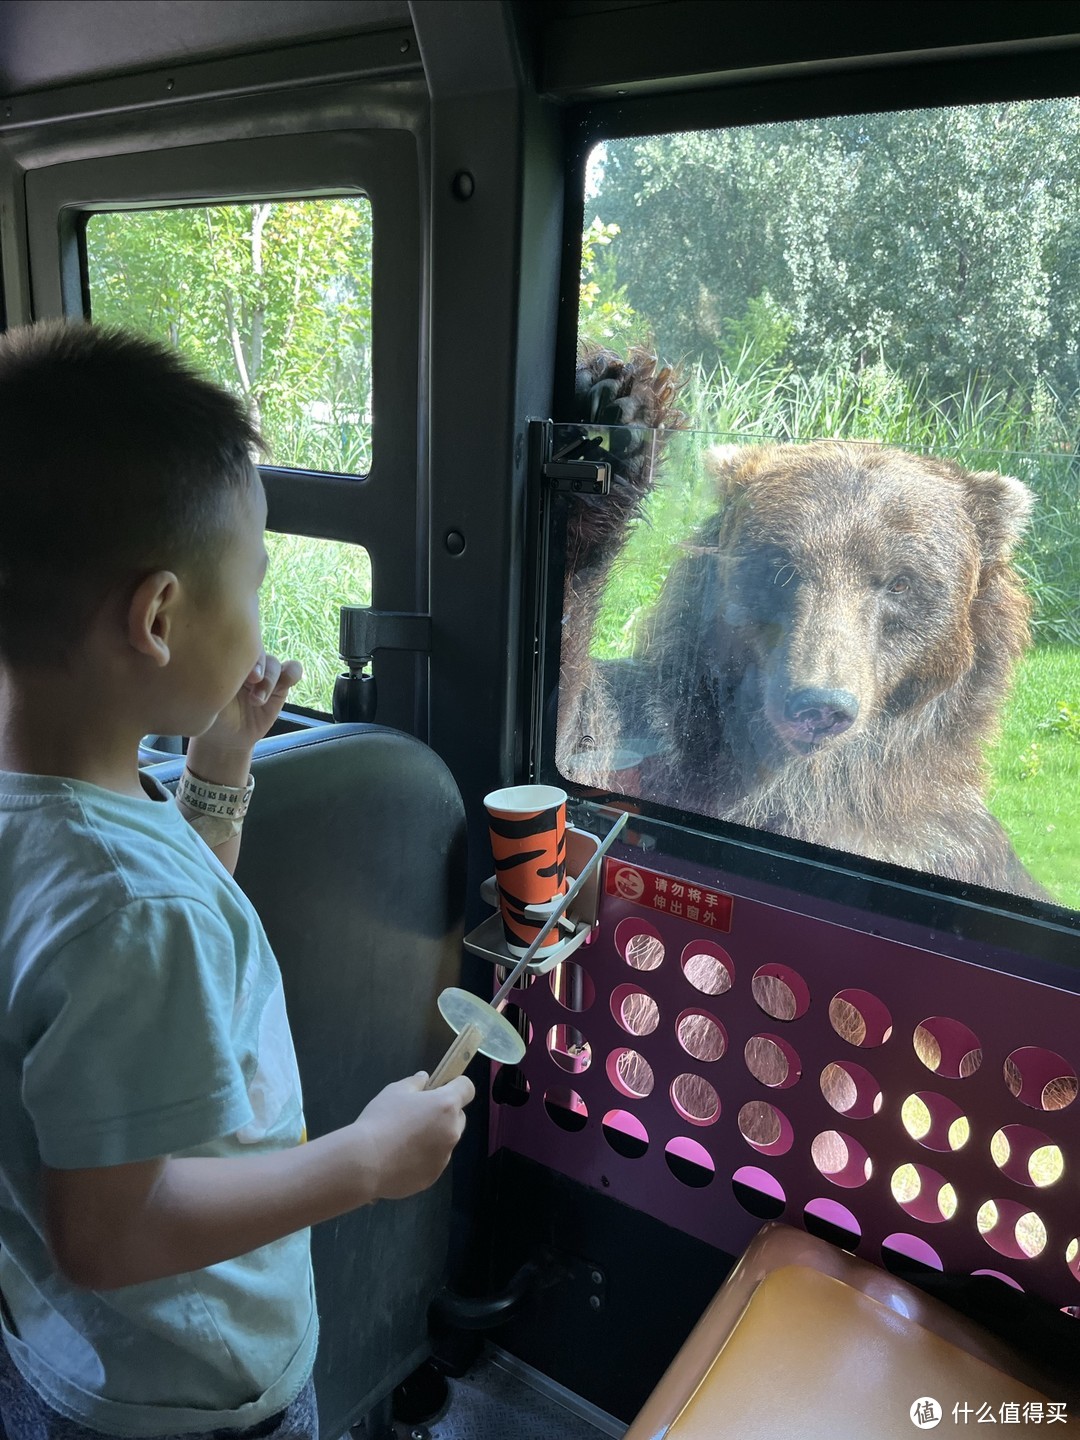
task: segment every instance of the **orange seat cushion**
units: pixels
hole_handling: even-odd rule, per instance
[[[669,1440],[716,1440],[721,1435],[747,1440],[832,1440],[844,1436],[865,1440],[909,1440],[919,1432],[910,1419],[911,1405],[921,1397],[931,1396],[943,1407],[942,1434],[977,1424],[976,1411],[989,1404],[995,1423],[1004,1423],[1002,1405],[1019,1406],[1011,1423],[1024,1424],[1024,1405],[1036,1401],[1044,1417],[1049,1412],[1044,1396],[842,1281],[804,1266],[791,1264],[767,1274],[755,1288],[744,1311],[704,1377],[665,1433]],[[972,1406],[970,1415],[953,1420],[953,1405]],[[1051,1433],[1076,1433],[1073,1422]]]

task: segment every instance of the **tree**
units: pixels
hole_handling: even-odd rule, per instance
[[[619,275],[627,298],[668,356],[714,361],[729,354],[738,327],[757,329],[767,307],[773,336],[786,330],[785,359],[805,371],[829,362],[857,368],[880,361],[941,397],[976,382],[989,390],[1015,386],[1029,394],[1037,378],[1070,397],[1080,384],[1080,299],[1074,279],[1080,253],[1080,102],[1070,99],[835,118],[609,142],[595,204],[605,224],[619,226]]]
[[[88,278],[93,319],[134,329],[177,347],[214,379],[243,396],[279,463],[348,471],[366,471],[370,458],[371,316],[371,227],[369,202],[363,197],[335,198],[96,214],[87,223]]]

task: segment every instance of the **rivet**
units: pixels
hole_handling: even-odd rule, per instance
[[[604,1278],[601,1272],[594,1270],[591,1275],[591,1283],[597,1286],[604,1284]]]
[[[170,92],[173,91],[175,85],[175,81],[171,78],[166,81],[166,90]]]
[[[405,39],[400,43],[399,50],[402,54],[409,52],[411,46],[409,39]]]
[[[599,1296],[594,1294],[589,1296],[589,1305],[592,1310],[597,1311],[601,1308],[601,1300]]]
[[[454,556],[458,556],[463,553],[466,547],[466,541],[464,535],[455,530],[451,530],[446,534],[445,541],[445,545],[448,552]]]
[[[458,199],[464,201],[470,199],[474,193],[475,183],[473,175],[465,169],[456,173],[453,179],[451,187],[453,195]]]

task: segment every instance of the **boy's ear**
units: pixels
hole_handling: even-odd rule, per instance
[[[171,658],[170,644],[176,604],[180,588],[177,576],[172,571],[157,571],[145,577],[132,594],[127,610],[127,633],[129,643],[135,651],[146,656],[155,664],[164,667]]]

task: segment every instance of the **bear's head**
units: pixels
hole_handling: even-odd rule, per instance
[[[714,652],[749,656],[754,683],[737,686],[739,706],[755,708],[784,754],[805,756],[829,750],[893,716],[913,716],[946,694],[959,706],[971,704],[971,725],[982,730],[987,712],[1001,697],[1011,662],[1026,644],[1027,602],[1008,562],[1032,509],[1032,494],[1018,479],[992,472],[968,471],[947,460],[919,456],[868,443],[818,442],[811,444],[716,449],[709,454],[721,501],[715,529],[710,615],[703,618],[728,637]]]

